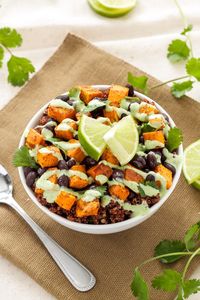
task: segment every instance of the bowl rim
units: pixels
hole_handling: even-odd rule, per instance
[[[34,193],[26,184],[23,167],[18,167],[19,176],[23,186],[28,195],[33,202],[46,214],[59,223],[69,228],[77,231],[94,233],[95,234],[110,232],[118,232],[137,225],[141,223],[147,219],[157,211],[165,202],[174,190],[177,184],[181,174],[182,166],[182,160],[177,167],[176,173],[173,179],[172,185],[163,197],[161,197],[160,201],[152,206],[146,215],[133,217],[127,220],[116,223],[110,224],[87,224],[71,221],[50,211],[47,207],[43,206],[38,200]],[[19,147],[23,146],[25,142],[25,136],[28,130],[36,125],[44,111],[48,105],[51,100],[50,100],[35,113],[29,121],[24,130],[20,139]],[[154,103],[161,113],[167,114],[171,126],[174,127],[176,126],[173,120],[163,107],[159,105],[156,101],[141,93],[135,91],[135,96],[137,96],[143,100],[146,99],[150,102]],[[112,85],[92,85],[94,88],[105,89],[110,87]],[[183,145],[181,144],[178,148],[178,154],[183,157]],[[66,91],[63,95],[67,93]]]

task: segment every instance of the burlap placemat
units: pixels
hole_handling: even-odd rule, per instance
[[[146,258],[152,256],[154,247],[161,239],[173,238],[177,239],[181,237],[188,226],[199,220],[200,200],[200,195],[198,191],[188,186],[182,177],[171,197],[155,215],[137,227],[121,233],[109,235],[88,235],[72,231],[56,223],[40,211],[28,198],[20,182],[17,170],[12,166],[11,161],[14,151],[18,145],[20,137],[28,121],[37,110],[50,99],[63,92],[68,88],[78,84],[104,84],[117,83],[122,84],[126,83],[127,72],[131,71],[139,75],[143,74],[143,72],[117,58],[98,49],[82,39],[70,34],[66,38],[60,47],[44,66],[6,107],[0,113],[0,161],[8,170],[13,178],[15,190],[14,195],[18,202],[37,223],[61,245],[87,266],[97,277],[97,283],[94,289],[86,293],[80,293],[73,288],[58,268],[27,224],[7,206],[0,206],[0,253],[26,272],[43,287],[59,299],[86,300],[84,299],[110,300],[133,299],[130,289],[133,268]],[[184,131],[184,141],[185,145],[199,138],[200,118],[200,105],[187,97],[177,101],[171,96],[167,87],[162,87],[151,95],[172,115],[177,125]],[[155,272],[159,272],[161,268],[158,262],[144,269],[144,275],[150,279]],[[161,299],[160,294],[153,293],[151,299],[157,300]],[[162,295],[162,299],[173,299],[173,295]],[[150,83],[154,85],[158,81],[150,77]]]

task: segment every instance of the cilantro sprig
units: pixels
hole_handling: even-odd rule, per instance
[[[17,149],[13,157],[13,164],[15,167],[19,167],[21,166],[25,167],[29,167],[37,169],[38,167],[38,166],[35,161],[33,157],[30,156],[29,149],[28,150],[27,146],[22,146],[21,148]]]
[[[21,86],[25,84],[25,82],[29,80],[30,74],[34,72],[35,68],[34,67],[29,59],[23,57],[19,57],[13,54],[11,50],[13,48],[20,47],[22,44],[23,40],[21,35],[14,29],[12,29],[8,27],[2,27],[4,28],[0,28],[0,69],[3,65],[3,61],[5,56],[5,51],[9,52],[10,57],[8,61],[7,60],[8,76],[8,82],[14,86]]]
[[[146,94],[150,91],[157,88],[170,83],[171,84],[171,91],[172,95],[176,98],[180,98],[184,96],[187,92],[191,91],[195,82],[200,82],[200,58],[195,58],[193,54],[193,50],[192,43],[190,36],[190,32],[191,32],[193,28],[192,24],[188,24],[185,16],[177,0],[175,0],[175,3],[183,20],[184,28],[180,34],[180,38],[177,38],[171,41],[167,49],[167,57],[171,63],[185,62],[185,74],[182,76],[168,80],[162,83],[156,85],[152,87],[149,87],[148,82],[148,76],[135,76],[134,74],[128,73],[128,82],[139,89]]]
[[[179,272],[173,268],[167,268],[163,270],[161,274],[156,275],[152,280],[151,284],[154,289],[160,290],[166,292],[176,292],[177,294],[176,300],[183,300],[188,299],[191,295],[200,292],[200,279],[186,279],[186,274],[192,261],[196,256],[200,255],[200,221],[190,227],[184,236],[183,240],[164,240],[159,243],[155,248],[154,257],[147,260],[135,268],[131,285],[131,289],[134,296],[139,300],[150,300],[149,289],[147,283],[143,277],[140,270],[143,266],[156,260],[158,260],[163,264],[170,264],[175,262],[185,257],[189,256],[189,257],[182,272]]]

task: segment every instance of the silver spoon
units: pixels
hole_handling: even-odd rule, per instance
[[[30,226],[39,238],[46,248],[61,270],[71,283],[76,289],[82,292],[87,291],[93,288],[96,282],[96,280],[92,273],[77,260],[67,252],[60,246],[49,236],[35,223],[19,205],[12,196],[13,187],[11,179],[8,173],[4,167],[0,164],[0,203],[6,204],[8,205],[18,212],[18,213]]]

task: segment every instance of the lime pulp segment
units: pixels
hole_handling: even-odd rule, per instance
[[[137,150],[139,141],[139,137],[137,128],[136,124],[131,115],[128,116],[123,118],[106,133],[103,138],[111,150],[114,155],[116,156],[122,166],[128,163],[134,156]]]
[[[198,140],[187,147],[184,152],[183,167],[183,172],[185,177],[189,184],[190,184],[194,182],[200,178],[200,140]]]
[[[105,134],[110,128],[110,126],[105,125],[96,120],[85,115],[82,115],[79,126],[78,133],[78,137],[81,144],[84,149],[88,155],[92,157],[93,159],[98,160],[102,154],[105,149],[106,145],[105,140],[104,142],[103,137]]]

